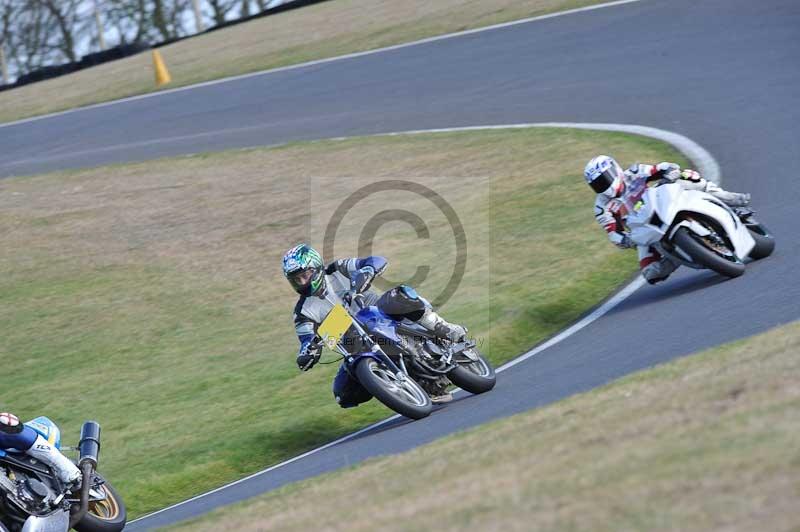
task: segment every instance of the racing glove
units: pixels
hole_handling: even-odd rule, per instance
[[[693,183],[699,183],[702,179],[700,175],[697,171],[689,169],[685,169],[680,172],[680,178],[684,180],[689,181]]]
[[[660,172],[663,177],[671,181],[675,181],[681,178],[680,166],[674,163],[666,162],[660,162],[655,167],[658,172]]]
[[[298,368],[302,371],[308,371],[319,361],[322,351],[322,346],[318,339],[314,339],[303,345],[300,352],[297,357],[297,362]]]
[[[351,279],[351,290],[356,293],[362,293],[369,288],[376,274],[374,268],[370,266],[365,266],[356,272]]]

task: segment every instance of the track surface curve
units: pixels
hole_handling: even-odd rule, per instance
[[[341,61],[248,78],[0,128],[0,144],[3,148],[0,177],[225,148],[270,144],[295,140],[407,130],[505,123],[554,121],[636,123],[675,131],[694,139],[714,154],[721,165],[727,189],[752,192],[761,216],[777,236],[779,246],[771,259],[749,265],[745,276],[728,282],[709,272],[679,271],[665,284],[642,288],[602,318],[562,342],[502,374],[496,389],[483,397],[463,397],[418,423],[395,420],[272,472],[131,524],[130,531],[162,526],[259,493],[378,455],[404,451],[449,433],[558,400],[642,368],[800,318],[800,285],[794,276],[800,269],[800,247],[796,233],[800,196],[800,89],[800,5],[794,0],[645,0],[635,3],[508,27]]]

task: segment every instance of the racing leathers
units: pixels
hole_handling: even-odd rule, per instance
[[[76,465],[66,457],[52,444],[31,427],[20,422],[18,417],[10,413],[0,413],[0,449],[12,452],[23,452],[49,466],[57,477],[67,486],[74,484],[82,478],[82,474]]]
[[[651,246],[634,246],[623,224],[624,206],[617,198],[624,194],[624,185],[618,190],[614,190],[611,195],[602,193],[597,194],[595,202],[595,219],[606,231],[611,242],[621,248],[637,247],[641,273],[648,283],[653,284],[664,280],[677,268],[677,264],[667,258],[662,256]],[[684,189],[701,191],[711,194],[733,208],[748,205],[751,195],[726,191],[714,183],[701,177],[698,172],[688,169],[681,170],[676,163],[663,162],[656,165],[636,163],[624,171],[626,184],[640,178],[656,180],[662,178],[679,183]]]
[[[296,333],[300,342],[300,348],[297,358],[298,367],[304,371],[309,369],[320,359],[322,346],[316,333],[317,328],[336,304],[342,302],[353,314],[358,311],[350,297],[354,292],[362,294],[366,305],[376,305],[395,319],[406,318],[416,322],[441,337],[460,341],[467,333],[463,327],[445,322],[432,308],[430,304],[407,287],[399,286],[380,296],[369,288],[373,279],[384,271],[388,263],[384,257],[370,256],[363,258],[349,258],[336,260],[325,267],[326,285],[325,292],[318,296],[301,296],[294,309],[293,316]],[[353,407],[368,400],[372,397],[346,370],[342,363],[334,380],[333,392],[337,402],[343,408]],[[402,306],[409,295],[416,305]]]

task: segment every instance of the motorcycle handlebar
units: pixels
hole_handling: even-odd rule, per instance
[[[364,295],[360,293],[356,293],[353,297],[354,300],[359,308],[359,309],[363,309],[365,306],[365,299]]]
[[[352,302],[356,303],[359,310],[363,309],[365,306],[365,299],[364,294],[352,291],[348,291],[342,298],[342,302],[348,305]]]

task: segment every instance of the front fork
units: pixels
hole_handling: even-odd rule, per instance
[[[399,360],[400,367],[391,359],[369,335],[357,321],[353,318],[352,322],[354,327],[366,345],[370,346],[370,352],[358,356],[368,356],[375,359],[387,367],[394,375],[398,381],[404,381],[408,373],[401,353]],[[337,349],[345,358],[349,366],[355,361],[356,357],[345,350],[341,345],[337,345]]]
[[[667,258],[677,264],[681,265],[686,266],[693,269],[703,269],[705,268],[693,262],[687,260],[676,253],[666,250],[661,242],[657,242],[651,245],[662,257]]]

